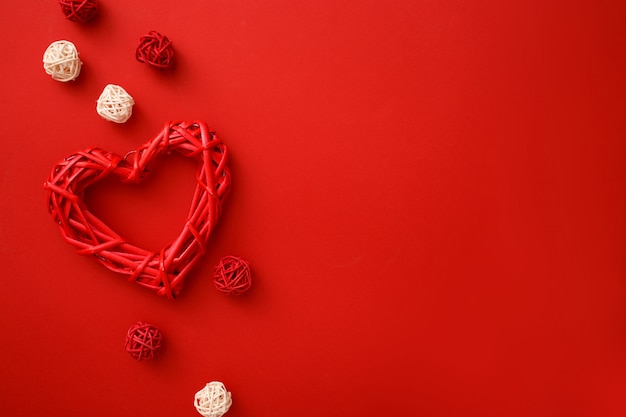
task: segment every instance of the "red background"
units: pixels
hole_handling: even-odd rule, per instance
[[[626,4],[622,1],[359,1],[337,0],[296,1],[102,0],[100,19],[87,27],[65,20],[54,0],[5,3],[0,19],[3,43],[0,158],[1,359],[0,404],[4,416],[194,416],[193,394],[211,380],[222,380],[234,396],[230,416],[626,416],[626,238],[626,161]],[[73,152],[95,145],[123,154],[152,138],[166,120],[205,119],[231,149],[233,188],[206,255],[190,276],[180,298],[171,302],[124,280],[66,244],[46,211],[42,185],[54,163]],[[194,166],[187,160],[167,158],[143,185],[135,187],[108,181],[92,188],[86,198],[91,209],[131,241],[156,249],[174,239],[183,223],[194,186]],[[210,278],[217,259],[232,253],[250,260],[255,277],[252,292],[232,299],[215,291]],[[65,85],[46,76],[40,60],[48,44],[59,39],[73,40],[85,65],[78,81]],[[137,39],[150,30],[158,30],[173,39],[178,63],[171,72],[159,73],[133,60]],[[140,319],[160,326],[166,338],[164,349],[155,361],[135,363],[123,349],[126,329]],[[95,101],[106,83],[122,84],[137,101],[132,119],[123,126],[107,122],[95,113]]]

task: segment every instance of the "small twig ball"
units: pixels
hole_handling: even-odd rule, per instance
[[[117,123],[124,123],[131,117],[134,101],[132,97],[120,86],[112,84],[108,84],[103,90],[97,101],[97,106],[96,108],[99,115],[105,119]]]
[[[195,394],[194,401],[194,405],[200,414],[205,417],[221,417],[228,411],[232,403],[231,393],[227,391],[223,383],[218,381],[213,381],[206,384],[206,386]]]
[[[138,322],[129,328],[127,334],[125,346],[126,351],[135,359],[139,361],[153,358],[160,349],[162,344],[162,335],[159,329],[152,325],[141,322]]]
[[[70,20],[75,22],[84,23],[88,22],[96,16],[98,12],[98,4],[97,0],[59,0],[58,2],[64,15]]]
[[[59,0],[58,2],[65,17],[71,21],[82,23],[85,23],[93,19],[98,13],[98,0]]]
[[[216,266],[213,279],[215,287],[220,291],[230,295],[239,295],[249,290],[251,286],[251,272],[248,262],[239,257],[233,256],[224,256]]]
[[[43,65],[47,74],[52,76],[53,79],[63,82],[74,80],[79,76],[81,69],[82,63],[79,58],[79,54],[74,44],[65,40],[59,40],[50,44],[44,53],[43,58]]]
[[[152,67],[159,69],[166,69],[171,67],[174,63],[174,50],[171,41],[165,36],[155,31],[151,31],[147,34],[140,37],[139,43],[136,49],[136,59],[140,62],[145,63]]]

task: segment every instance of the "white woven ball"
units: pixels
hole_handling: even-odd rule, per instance
[[[120,86],[112,84],[108,84],[103,90],[97,101],[96,109],[99,115],[105,119],[117,123],[124,123],[132,116],[132,108],[134,104],[133,98]]]
[[[78,56],[79,54],[74,44],[65,40],[59,40],[50,44],[44,53],[43,58],[43,65],[47,74],[52,76],[53,79],[63,82],[74,80],[79,76],[82,64]]]
[[[232,403],[231,393],[227,391],[223,383],[217,381],[213,381],[209,383],[201,390],[196,393],[194,399],[194,405],[200,414],[205,417],[221,417],[228,411]]]

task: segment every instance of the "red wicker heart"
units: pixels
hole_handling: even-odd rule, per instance
[[[205,246],[221,211],[221,205],[230,188],[230,174],[227,164],[227,148],[208,127],[204,122],[193,121],[189,122],[169,122],[155,138],[123,157],[99,148],[92,148],[72,154],[56,165],[44,185],[47,192],[48,209],[66,241],[77,248],[78,253],[94,256],[109,269],[127,276],[129,281],[133,281],[171,299],[179,294],[186,276],[204,252]],[[171,243],[158,252],[152,252],[129,243],[90,212],[83,201],[84,190],[112,173],[125,182],[140,182],[148,173],[151,165],[157,157],[171,152],[177,152],[198,162],[197,183],[188,218],[179,236]]]

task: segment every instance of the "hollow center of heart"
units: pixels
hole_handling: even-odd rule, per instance
[[[176,239],[188,218],[191,202],[196,185],[197,164],[188,158],[177,155],[169,155],[153,162],[150,174],[138,184],[125,184],[115,175],[108,176],[85,190],[84,201],[90,211],[129,243],[151,251],[158,251]]]

